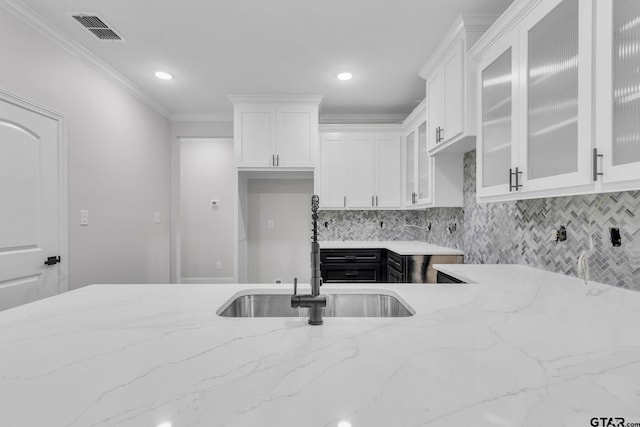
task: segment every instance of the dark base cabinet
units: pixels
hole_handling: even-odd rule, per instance
[[[462,256],[458,255],[401,255],[386,249],[321,249],[321,273],[324,283],[434,283],[441,281],[436,279],[437,271],[433,268],[433,264],[462,263]]]
[[[402,256],[390,251],[387,251],[387,283],[405,283],[405,261]]]
[[[466,283],[458,279],[440,271],[438,271],[437,274],[437,283]]]
[[[321,250],[321,273],[324,283],[342,283],[346,282],[357,283],[371,283],[384,282],[386,278],[386,268],[383,268],[383,250],[378,250],[345,249],[347,250]]]

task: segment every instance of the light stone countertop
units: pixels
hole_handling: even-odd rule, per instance
[[[503,284],[507,285],[522,282],[527,283],[536,282],[543,283],[544,281],[555,282],[560,282],[568,284],[584,285],[584,280],[578,278],[518,264],[433,264],[435,269],[458,279],[466,283],[479,283]],[[596,284],[594,281],[589,283]]]
[[[400,255],[464,255],[464,252],[459,250],[431,244],[419,241],[348,241],[320,241],[320,249],[388,249]]]
[[[23,427],[156,426],[169,420],[173,427],[226,426],[334,426],[346,419],[354,426],[589,426],[591,417],[625,417],[627,422],[640,422],[640,293],[594,284],[532,275],[481,284],[323,285],[322,291],[386,289],[408,302],[417,314],[403,318],[325,318],[324,326],[309,327],[303,318],[234,319],[217,316],[216,311],[233,295],[253,288],[266,293],[276,285],[94,285],[0,313],[0,426]],[[288,293],[290,284],[277,288]]]

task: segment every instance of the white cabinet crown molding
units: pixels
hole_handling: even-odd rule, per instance
[[[427,101],[425,97],[414,109],[405,119],[402,123],[402,129],[405,131],[410,128],[419,126],[418,125],[422,122],[426,120],[426,115]]]
[[[515,0],[495,21],[484,33],[468,51],[469,55],[473,58],[481,57],[498,41],[506,34],[518,27],[520,23],[542,0]]]
[[[298,103],[312,103],[319,104],[324,96],[320,95],[227,95],[227,97],[234,105],[248,103],[254,104],[258,103],[275,104]]]
[[[357,125],[362,124],[398,124],[402,122],[406,116],[405,114],[320,114],[320,123],[324,125],[335,124],[353,124]]]
[[[396,124],[319,124],[319,131],[321,134],[326,133],[338,132],[343,133],[393,133],[400,134],[403,128],[402,125]]]
[[[440,42],[438,46],[429,59],[421,69],[419,74],[423,79],[427,79],[434,69],[438,67],[443,57],[448,54],[452,45],[467,33],[485,33],[497,19],[499,15],[485,14],[479,14],[477,15],[462,15],[458,17],[448,32]]]

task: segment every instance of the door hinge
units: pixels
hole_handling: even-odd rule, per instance
[[[50,256],[52,257],[48,257],[46,261],[44,263],[45,265],[50,266],[55,265],[61,262],[61,257],[59,256]]]

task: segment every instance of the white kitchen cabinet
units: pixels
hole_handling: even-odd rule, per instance
[[[401,198],[402,178],[400,128],[396,125],[366,127],[350,125],[324,125],[320,137],[320,167],[316,174],[320,184],[316,191],[320,194],[320,208],[329,209],[400,209],[402,204]]]
[[[401,207],[402,203],[401,187],[402,169],[402,153],[399,136],[380,136],[377,138],[376,163],[376,198],[375,203],[377,208],[390,208],[397,209]]]
[[[479,201],[509,200],[591,192],[595,189],[591,176],[592,120],[592,24],[593,2],[581,0],[524,0],[515,2],[485,34],[470,52],[477,61],[478,113],[479,130],[478,134],[477,159],[478,182],[477,195]]]
[[[439,207],[461,207],[463,203],[463,155],[459,153],[442,153],[435,156],[429,156],[427,148],[426,102],[423,101],[407,118],[403,124],[405,130],[404,145],[404,193],[404,206],[409,209],[416,208]]]
[[[473,44],[496,19],[494,15],[463,15],[458,18],[427,63],[422,68],[420,74],[426,81],[426,98],[428,102],[427,137],[427,150],[430,155],[442,152],[454,152],[461,153],[475,149],[476,121],[475,84],[473,64],[468,60],[467,52]]]
[[[640,75],[640,24],[640,2],[636,0],[598,0],[597,5],[596,76],[596,136],[597,146],[592,154],[595,161],[593,179],[597,180],[603,191],[613,191],[634,190],[640,188]]]
[[[315,167],[318,132],[318,104],[321,97],[301,97],[295,96],[279,97],[229,96],[234,105],[234,141],[236,166],[240,168],[296,168],[307,169]]]
[[[347,137],[347,145],[349,164],[348,181],[342,185],[346,184],[348,192],[347,196],[349,208],[371,208],[375,207],[376,180],[375,179],[376,172],[375,155],[376,148],[373,136],[360,135],[355,135]]]
[[[333,133],[321,136],[320,165],[316,173],[315,183],[320,183],[319,187],[316,191],[320,198],[320,206],[323,208],[347,208],[347,195],[346,186],[348,182],[349,159],[347,152],[346,135],[338,133]]]

